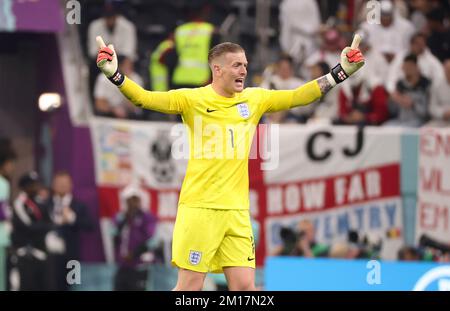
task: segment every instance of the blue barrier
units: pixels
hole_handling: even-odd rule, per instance
[[[347,290],[362,291],[380,291],[441,290],[450,290],[450,265],[427,262],[407,262],[331,259],[312,259],[289,257],[272,257],[267,259],[264,273],[266,290],[307,291],[343,291]]]
[[[75,284],[71,286],[71,290],[76,291],[109,291],[113,290],[113,282],[117,267],[113,264],[106,264],[100,263],[96,264],[90,263],[81,263],[81,284]],[[147,267],[149,271],[146,289],[150,291],[167,291],[171,290],[175,287],[178,273],[178,269],[170,266],[159,264],[155,264],[153,265],[148,265]],[[214,283],[223,285],[227,283],[223,274],[208,274],[208,276]],[[255,281],[258,286],[263,286],[263,269],[256,269]]]
[[[78,291],[109,291],[113,290],[114,277],[118,267],[114,264],[105,264],[101,263],[97,264],[87,263],[81,263],[81,284],[76,284],[71,286],[71,290]],[[163,291],[170,290],[175,286],[177,277],[177,269],[164,265],[149,265],[147,267],[149,271],[149,276],[147,282],[146,290],[152,290]]]
[[[7,250],[6,248],[9,244],[9,238],[6,227],[4,222],[0,222],[0,291],[2,291],[6,290],[6,279],[7,281],[6,272]]]

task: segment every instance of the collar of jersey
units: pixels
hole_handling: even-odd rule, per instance
[[[209,92],[217,99],[227,102],[227,103],[239,101],[240,100],[242,96],[240,95],[245,91],[243,91],[240,93],[234,93],[236,94],[232,97],[225,97],[219,94],[213,89],[211,84],[210,84],[206,86],[208,91]]]

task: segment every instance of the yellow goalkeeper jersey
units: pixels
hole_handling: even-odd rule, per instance
[[[230,98],[218,95],[210,85],[204,87],[189,89],[179,89],[166,92],[153,92],[144,90],[130,79],[126,78],[120,89],[127,98],[137,106],[165,113],[181,114],[183,121],[187,127],[189,135],[189,160],[179,199],[179,206],[195,207],[219,209],[249,209],[249,190],[248,161],[250,149],[257,124],[264,113],[288,109],[295,106],[308,104],[319,98],[322,94],[316,81],[309,82],[295,90],[268,90],[260,88],[246,88],[241,92]]]

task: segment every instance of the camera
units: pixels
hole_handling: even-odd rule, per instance
[[[358,232],[354,230],[349,230],[348,232],[347,239],[350,244],[356,245],[359,250],[358,258],[378,258],[382,247],[382,241],[381,239],[376,243],[371,242],[365,234],[361,239]]]
[[[295,243],[299,240],[303,238],[305,236],[305,232],[303,231],[297,232],[294,230],[288,227],[282,227],[280,231],[280,236],[283,242],[283,243],[287,244],[291,243]]]
[[[434,239],[430,237],[425,234],[422,234],[419,240],[419,245],[422,247],[427,247],[436,249],[442,252],[443,253],[450,253],[450,245],[439,242]]]
[[[297,242],[302,239],[305,235],[305,232],[303,231],[298,232],[288,227],[282,227],[280,230],[280,236],[283,243],[283,248],[282,255],[299,255],[296,253],[300,252],[297,249]]]

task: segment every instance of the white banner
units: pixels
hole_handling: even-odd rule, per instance
[[[450,129],[446,128],[441,129],[437,128],[425,128],[420,132],[419,153],[419,166],[418,189],[417,211],[416,218],[416,238],[419,239],[424,233],[432,238],[444,243],[450,244]]]
[[[286,125],[280,127],[279,153],[280,165],[276,170],[264,171],[266,190],[266,214],[265,231],[266,253],[270,253],[281,244],[280,233],[281,227],[295,228],[301,219],[309,219],[315,224],[317,241],[328,244],[347,239],[348,230],[356,230],[361,237],[365,236],[372,242],[392,243],[392,239],[387,240],[387,231],[394,229],[403,232],[402,205],[400,188],[401,129],[391,128],[377,128],[369,127],[359,130],[355,127],[329,127],[325,126],[311,127],[295,127]],[[389,247],[389,253],[383,254],[383,258],[395,259],[397,248],[402,244],[403,238],[398,238],[395,247]]]
[[[279,167],[275,170],[265,171],[265,181],[269,184],[273,183],[312,179],[324,176],[344,174],[362,168],[381,166],[387,163],[399,163],[401,151],[400,137],[402,130],[397,128],[365,127],[363,136],[355,126],[335,126],[313,125],[303,126],[281,125],[279,129],[279,160]]]

